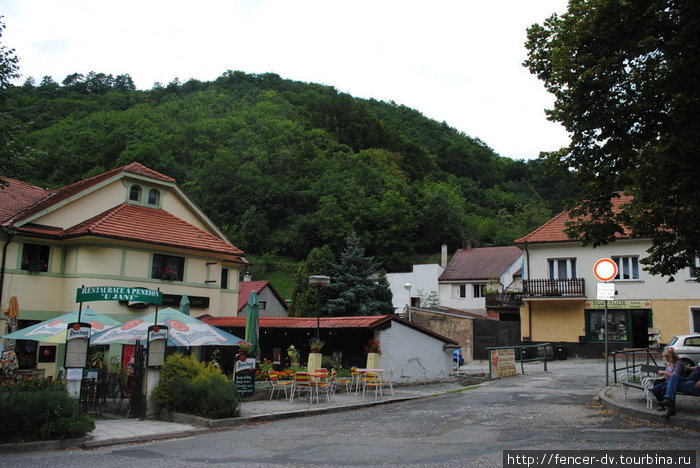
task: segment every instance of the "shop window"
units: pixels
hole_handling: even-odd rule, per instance
[[[618,265],[618,274],[615,278],[615,280],[640,280],[639,256],[613,256],[612,259]]]
[[[485,297],[485,295],[486,285],[482,284],[474,284],[473,287],[473,297],[476,298],[480,298]]]
[[[22,264],[21,269],[26,271],[35,272],[48,272],[48,263],[50,247],[48,246],[33,244],[24,244],[22,254]]]
[[[629,327],[627,321],[627,310],[622,311],[608,311],[608,341],[629,341],[627,334]],[[589,341],[604,341],[604,311],[600,310],[592,310],[587,312],[588,317]]]
[[[183,257],[154,254],[153,257],[153,261],[151,278],[172,281],[182,281],[184,269],[184,259]]]
[[[132,185],[130,189],[129,196],[129,200],[139,202],[141,197],[142,188],[138,185]]]
[[[159,201],[160,195],[159,191],[155,189],[151,189],[149,192],[148,197],[148,204],[156,206],[159,205]]]
[[[548,259],[548,265],[549,279],[571,279],[577,277],[577,273],[576,269],[577,263],[577,258],[560,258],[556,259]]]

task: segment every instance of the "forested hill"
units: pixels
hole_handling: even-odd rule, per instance
[[[328,244],[337,253],[351,231],[359,234],[368,252],[390,270],[402,267],[411,255],[438,252],[443,242],[453,251],[468,239],[481,245],[505,245],[535,228],[560,209],[561,185],[549,183],[541,161],[523,162],[498,156],[484,143],[421,115],[418,111],[390,103],[355,98],[327,86],[285,80],[274,74],[254,75],[229,71],[212,82],[178,81],[146,91],[135,90],[129,75],[69,75],[60,85],[49,77],[4,91],[7,126],[11,129],[11,153],[5,156],[5,175],[48,187],[60,186],[135,161],[173,177],[240,249],[252,254],[269,253],[304,258],[312,247]]]

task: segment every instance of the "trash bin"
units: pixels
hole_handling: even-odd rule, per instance
[[[554,351],[555,357],[559,360],[566,360],[567,358],[567,349],[565,343],[560,343],[554,346]]]

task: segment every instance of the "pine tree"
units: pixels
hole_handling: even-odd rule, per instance
[[[316,294],[321,294],[320,302],[323,303],[327,293],[324,288],[315,288],[309,285],[309,276],[316,275],[330,275],[335,261],[335,257],[327,244],[320,248],[313,248],[308,255],[305,261],[301,262],[298,267],[295,276],[295,282],[292,293],[292,304],[290,310],[290,315],[298,317],[311,317],[315,316],[316,299]]]
[[[323,308],[323,314],[333,316],[382,315],[394,312],[391,301],[392,296],[386,276],[378,271],[378,266],[371,257],[365,256],[365,251],[357,234],[352,234],[347,240],[346,250],[341,254],[340,262],[334,266],[330,284],[328,288],[329,298]]]

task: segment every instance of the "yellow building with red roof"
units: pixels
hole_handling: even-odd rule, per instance
[[[12,295],[18,297],[20,328],[76,310],[76,290],[82,286],[115,286],[159,289],[164,295],[164,304],[178,308],[182,294],[189,297],[193,315],[227,316],[235,315],[238,305],[239,272],[247,263],[243,252],[233,245],[172,178],[135,162],[55,190],[46,189],[13,179],[4,179],[7,183],[0,191],[0,306],[5,306]],[[154,306],[141,303],[99,302],[89,306],[122,322],[153,311]],[[63,353],[60,345],[54,363],[36,363],[49,372],[62,364]],[[32,343],[20,343],[28,352]]]
[[[599,357],[603,356],[605,301],[598,299],[598,280],[594,275],[594,264],[602,258],[611,258],[618,265],[618,275],[609,282],[614,284],[615,298],[608,301],[608,337],[610,350],[626,348],[646,348],[654,339],[656,343],[667,343],[676,335],[700,332],[700,283],[696,280],[700,268],[679,271],[672,282],[668,278],[652,275],[643,269],[642,261],[651,245],[650,239],[633,237],[627,232],[618,233],[614,243],[597,247],[583,246],[579,240],[569,238],[565,231],[570,217],[566,210],[514,243],[524,252],[523,294],[525,303],[521,309],[521,330],[523,339],[535,343],[550,342],[567,344],[569,355]],[[622,195],[612,200],[614,212],[619,212],[619,207],[630,200],[629,196]],[[696,258],[696,265],[700,267],[700,261]]]

